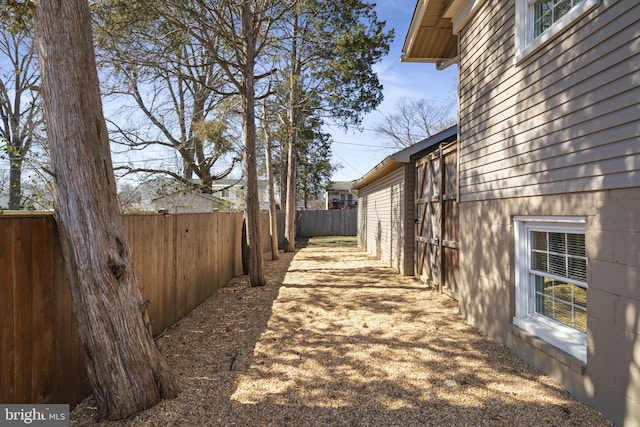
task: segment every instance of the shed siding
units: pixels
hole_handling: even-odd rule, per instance
[[[640,19],[640,2],[606,0],[539,51],[514,65],[515,2],[503,0],[485,4],[460,34],[460,200],[466,201],[632,187],[640,183],[640,81],[636,72],[640,67],[640,34],[637,30]]]
[[[377,257],[403,274],[405,269],[404,260],[404,235],[405,195],[403,186],[404,168],[400,168],[383,178],[359,190],[358,198],[359,202],[358,209],[359,244],[369,253]]]

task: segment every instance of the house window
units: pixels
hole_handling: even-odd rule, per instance
[[[555,37],[562,31],[590,11],[599,4],[600,0],[516,0],[516,46],[515,59],[517,63],[540,48]]]
[[[229,189],[227,188],[223,188],[225,189],[220,190],[220,197],[223,198],[229,198]]]
[[[585,236],[585,222],[584,218],[536,217],[516,217],[514,222],[515,240],[516,315],[513,321],[515,325],[537,336],[586,363],[587,301],[587,263]]]

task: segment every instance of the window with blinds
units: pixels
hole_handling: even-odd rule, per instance
[[[535,313],[545,316],[586,334],[587,304],[587,261],[584,234],[542,231],[535,231],[531,230],[529,238],[530,246],[530,271],[533,287]]]
[[[514,246],[515,312],[513,324],[582,361],[587,362],[587,298],[588,290],[587,279],[586,218],[574,216],[514,216]]]

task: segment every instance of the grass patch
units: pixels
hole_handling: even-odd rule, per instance
[[[357,247],[357,236],[320,236],[309,238],[308,243],[309,246],[318,246],[341,247]]]

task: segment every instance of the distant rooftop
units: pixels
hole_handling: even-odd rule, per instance
[[[334,181],[336,182],[331,182],[326,186],[326,190],[329,191],[349,191],[354,183],[356,181]]]

